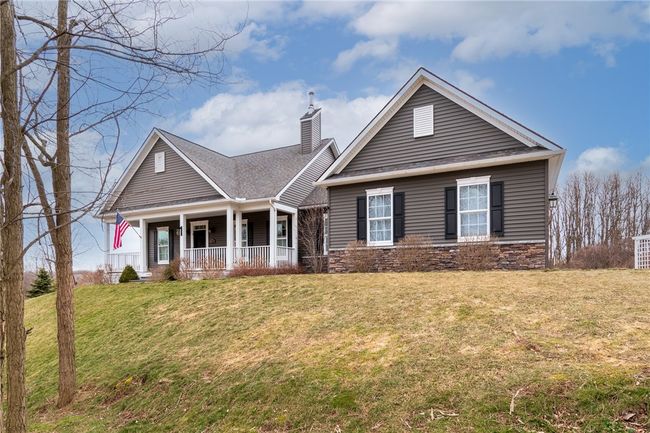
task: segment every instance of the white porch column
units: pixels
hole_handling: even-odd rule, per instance
[[[104,262],[104,268],[106,268],[109,263],[109,256],[111,251],[110,234],[110,224],[106,222],[104,222],[104,249],[105,253]]]
[[[237,252],[234,256],[234,260],[238,260],[241,253],[241,250],[238,249],[242,247],[242,211],[236,211],[235,216],[235,244],[237,248]]]
[[[277,245],[277,211],[275,207],[271,204],[269,212],[269,241],[270,245],[269,258],[269,263],[271,267],[276,267]]]
[[[147,222],[143,219],[139,220],[140,233],[141,237],[140,244],[140,273],[148,271],[147,261],[148,257],[147,244]]]
[[[233,214],[233,210],[232,206],[228,206],[226,216],[227,216],[226,221],[226,269],[230,271],[233,267],[233,260],[234,240],[233,233],[234,227]]]
[[[291,265],[297,266],[298,262],[298,210],[291,214],[292,239],[292,248],[291,252],[292,256],[291,261]]]
[[[180,229],[180,256],[181,260],[184,259],[185,255],[186,243],[186,215],[182,212],[179,217]]]

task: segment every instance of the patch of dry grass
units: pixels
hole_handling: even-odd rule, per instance
[[[90,431],[150,432],[283,431],[459,431],[623,431],[628,427],[647,432],[650,395],[650,274],[637,271],[538,271],[534,272],[467,272],[280,276],[201,281],[82,287],[77,292],[79,374],[83,391],[74,406],[63,412],[52,409],[56,388],[56,362],[53,299],[52,295],[28,301],[27,327],[34,327],[28,342],[31,431],[85,432]]]

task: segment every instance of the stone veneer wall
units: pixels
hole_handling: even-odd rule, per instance
[[[491,268],[505,270],[517,270],[542,269],[546,267],[546,249],[544,243],[508,243],[500,244],[496,243],[490,245],[491,253]],[[422,260],[421,269],[430,271],[437,270],[462,270],[457,261],[459,249],[457,243],[447,246],[431,246],[423,247],[421,254],[417,259]],[[375,247],[373,271],[380,272],[401,271],[396,247],[380,248]],[[328,272],[333,273],[344,273],[352,271],[348,254],[346,250],[329,251]]]

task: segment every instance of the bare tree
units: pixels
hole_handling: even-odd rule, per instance
[[[1,282],[6,314],[7,391],[7,419],[6,428],[9,433],[21,433],[26,431],[25,408],[25,346],[23,272],[22,246],[23,242],[23,207],[22,184],[20,111],[16,73],[12,73],[17,64],[16,49],[16,36],[14,28],[14,8],[11,0],[1,0],[0,5],[0,84],[4,146],[2,182],[4,221],[2,228],[2,247],[3,256]]]
[[[301,211],[299,215],[299,223],[300,227],[299,234],[299,238],[300,250],[303,251],[303,258],[310,269],[314,272],[319,273],[324,271],[326,259],[323,249],[323,237],[324,209],[319,207],[313,207]]]
[[[625,258],[631,254],[631,238],[636,235],[649,232],[650,226],[649,218],[650,200],[650,179],[641,172],[624,175],[614,173],[598,176],[589,172],[571,174],[563,185],[559,187],[560,199],[557,208],[551,212],[549,233],[551,264],[570,264],[577,253],[587,248],[598,247],[601,255],[621,258],[618,263],[629,263]],[[597,257],[593,253],[590,257]]]

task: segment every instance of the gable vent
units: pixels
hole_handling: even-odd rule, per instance
[[[413,134],[414,138],[432,135],[434,134],[434,122],[433,105],[424,106],[413,108]]]

